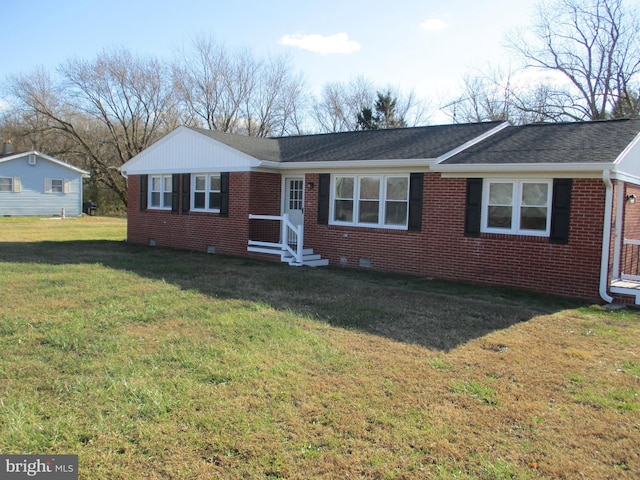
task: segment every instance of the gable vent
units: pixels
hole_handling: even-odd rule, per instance
[[[36,156],[34,154],[30,154],[28,158],[28,164],[31,165],[36,165]]]

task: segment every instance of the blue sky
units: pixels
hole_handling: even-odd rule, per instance
[[[360,74],[379,85],[391,85],[407,91],[413,88],[418,95],[435,103],[450,94],[461,81],[464,74],[488,64],[509,65],[509,54],[502,45],[506,31],[529,25],[537,0],[403,0],[389,1],[363,0],[285,1],[227,0],[189,0],[180,2],[163,0],[0,0],[2,16],[2,60],[0,64],[0,81],[8,74],[28,72],[39,66],[52,70],[67,59],[75,57],[91,59],[103,48],[125,47],[132,52],[155,55],[169,60],[195,34],[211,35],[218,42],[233,47],[247,47],[256,54],[288,54],[294,67],[303,73],[311,89],[316,93],[325,82],[345,82]]]

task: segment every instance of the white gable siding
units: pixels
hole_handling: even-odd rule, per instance
[[[60,215],[64,207],[66,216],[79,216],[82,212],[82,175],[76,171],[38,156],[36,164],[29,164],[29,156],[25,155],[11,160],[0,162],[0,177],[12,177],[14,181],[14,192],[0,192],[0,216],[49,216]],[[61,179],[67,193],[45,193],[46,185],[49,179]]]
[[[156,174],[187,173],[232,171],[247,171],[260,165],[260,161],[250,156],[238,151],[202,134],[185,127],[180,127],[175,130],[136,156],[119,169],[127,175]]]
[[[633,183],[637,185],[640,184],[640,133],[634,140],[621,154],[618,158],[615,169],[616,171],[616,178]]]

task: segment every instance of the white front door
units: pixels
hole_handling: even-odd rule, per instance
[[[301,226],[304,222],[304,214],[303,210],[304,204],[304,177],[285,177],[284,184],[285,182],[284,213],[288,213],[290,222],[296,226]],[[288,241],[290,242],[295,241],[290,232]]]

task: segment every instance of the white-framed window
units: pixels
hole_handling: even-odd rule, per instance
[[[0,177],[0,192],[13,192],[14,188],[13,184],[14,180],[13,177]]]
[[[219,212],[221,204],[221,176],[219,172],[214,174],[198,174],[192,175],[192,198],[191,200],[192,210],[210,211]]]
[[[331,224],[339,224],[387,228],[406,229],[408,224],[409,196],[409,175],[334,175],[332,184]]]
[[[64,181],[61,179],[51,179],[51,193],[63,193],[64,189]]]
[[[548,236],[550,232],[550,227],[552,188],[552,180],[518,180],[484,179],[482,217],[482,232],[544,236]]]
[[[160,209],[171,209],[172,203],[172,175],[153,175],[149,177],[149,208]]]
[[[71,181],[60,178],[45,178],[45,183],[44,188],[46,194],[66,194],[70,193],[71,185]]]

